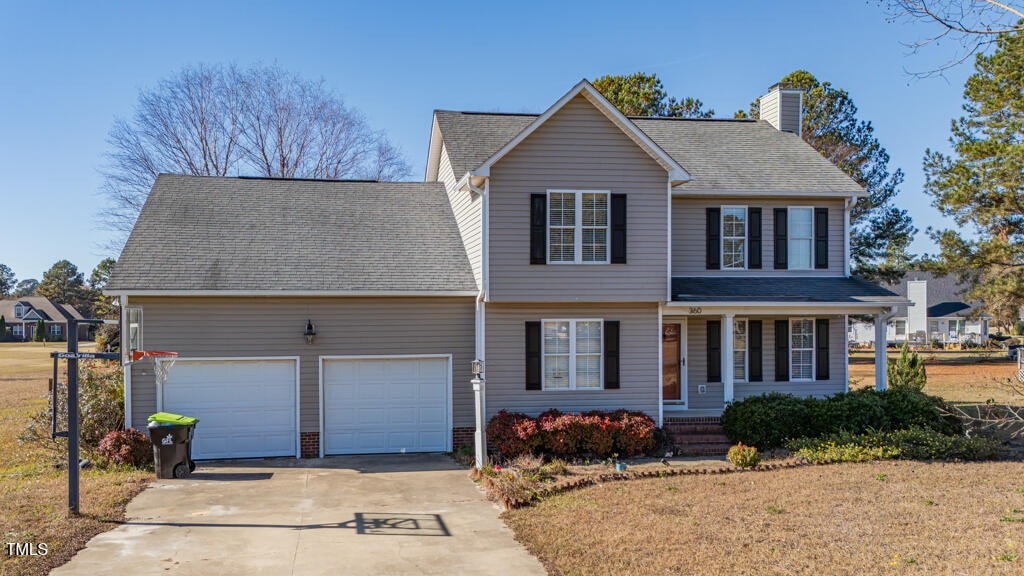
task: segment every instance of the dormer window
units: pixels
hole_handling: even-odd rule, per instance
[[[24,317],[25,312],[25,308],[26,307],[19,303],[14,306],[14,314],[15,318],[19,319]]]

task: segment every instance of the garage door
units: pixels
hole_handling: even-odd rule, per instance
[[[323,359],[324,427],[324,450],[326,454],[344,454],[414,452],[440,452],[449,449],[450,430],[449,383],[449,357],[403,357],[399,358]]]
[[[297,430],[296,415],[296,359],[224,360],[206,360],[178,359],[168,373],[167,381],[162,390],[162,410],[201,418],[196,430],[192,451],[194,459],[238,458],[296,455]]]

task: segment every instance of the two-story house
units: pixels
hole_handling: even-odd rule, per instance
[[[772,391],[821,396],[847,389],[846,325],[849,314],[874,315],[880,331],[892,306],[906,299],[849,274],[849,212],[865,191],[799,138],[801,92],[774,87],[761,101],[762,120],[693,120],[625,117],[584,80],[540,115],[435,111],[425,183],[393,183],[159,176],[106,289],[122,298],[127,349],[172,350],[180,355],[164,382],[158,382],[151,364],[137,362],[125,371],[128,421],[140,427],[149,413],[166,409],[200,416],[195,448],[197,458],[448,450],[471,440],[475,429],[501,408],[530,413],[624,408],[643,411],[657,420],[717,416],[730,400]],[[482,362],[480,405],[475,407],[470,362]],[[884,353],[875,364],[884,388]]]

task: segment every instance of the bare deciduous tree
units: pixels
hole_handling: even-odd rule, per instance
[[[926,46],[944,41],[952,42],[956,47],[954,55],[944,64],[935,69],[912,74],[921,77],[940,75],[945,71],[963,62],[992,45],[999,34],[1024,31],[1024,0],[883,0],[879,2],[884,6],[893,21],[918,22],[937,26],[938,31],[923,38],[906,44],[915,53]]]
[[[121,233],[110,248],[118,249],[133,226],[157,175],[162,172],[211,176],[248,175],[329,179],[355,178],[397,180],[407,177],[411,171],[400,150],[381,133],[371,130],[363,116],[325,88],[323,81],[310,81],[275,66],[256,66],[246,69],[213,65],[187,67],[160,82],[155,88],[141,91],[132,120],[116,119],[107,139],[112,148],[103,172],[105,178],[102,190],[109,203],[99,214],[104,228]]]

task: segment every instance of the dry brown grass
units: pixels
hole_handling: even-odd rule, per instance
[[[1002,383],[1016,375],[1016,362],[1005,358],[1005,353],[992,353],[974,352],[952,353],[948,352],[938,353],[920,352],[924,359],[928,380],[924,391],[952,402],[983,403],[991,399],[997,403],[1024,404],[1024,399],[1009,391]],[[851,388],[874,387],[874,352],[857,352],[850,355],[850,372]],[[893,358],[899,353],[889,350],[889,357]]]
[[[52,451],[42,446],[18,443],[17,437],[28,423],[28,417],[46,407],[47,383],[52,367],[49,352],[66,349],[66,345],[51,343],[44,347],[37,343],[14,344],[2,343],[0,347],[0,535],[4,536],[0,542],[0,576],[42,575],[69,560],[92,536],[112,528],[124,517],[124,507],[153,477],[152,473],[127,469],[113,470],[83,469],[81,480],[80,517],[67,518],[67,475],[65,470],[53,467],[58,461]],[[43,556],[8,557],[6,542],[47,543],[48,554]]]
[[[504,513],[519,540],[541,559],[552,574],[571,575],[598,574],[785,574],[972,574],[1024,574],[1024,463],[944,463],[884,462],[808,467],[717,476],[685,476],[607,483],[553,496],[534,506]]]

